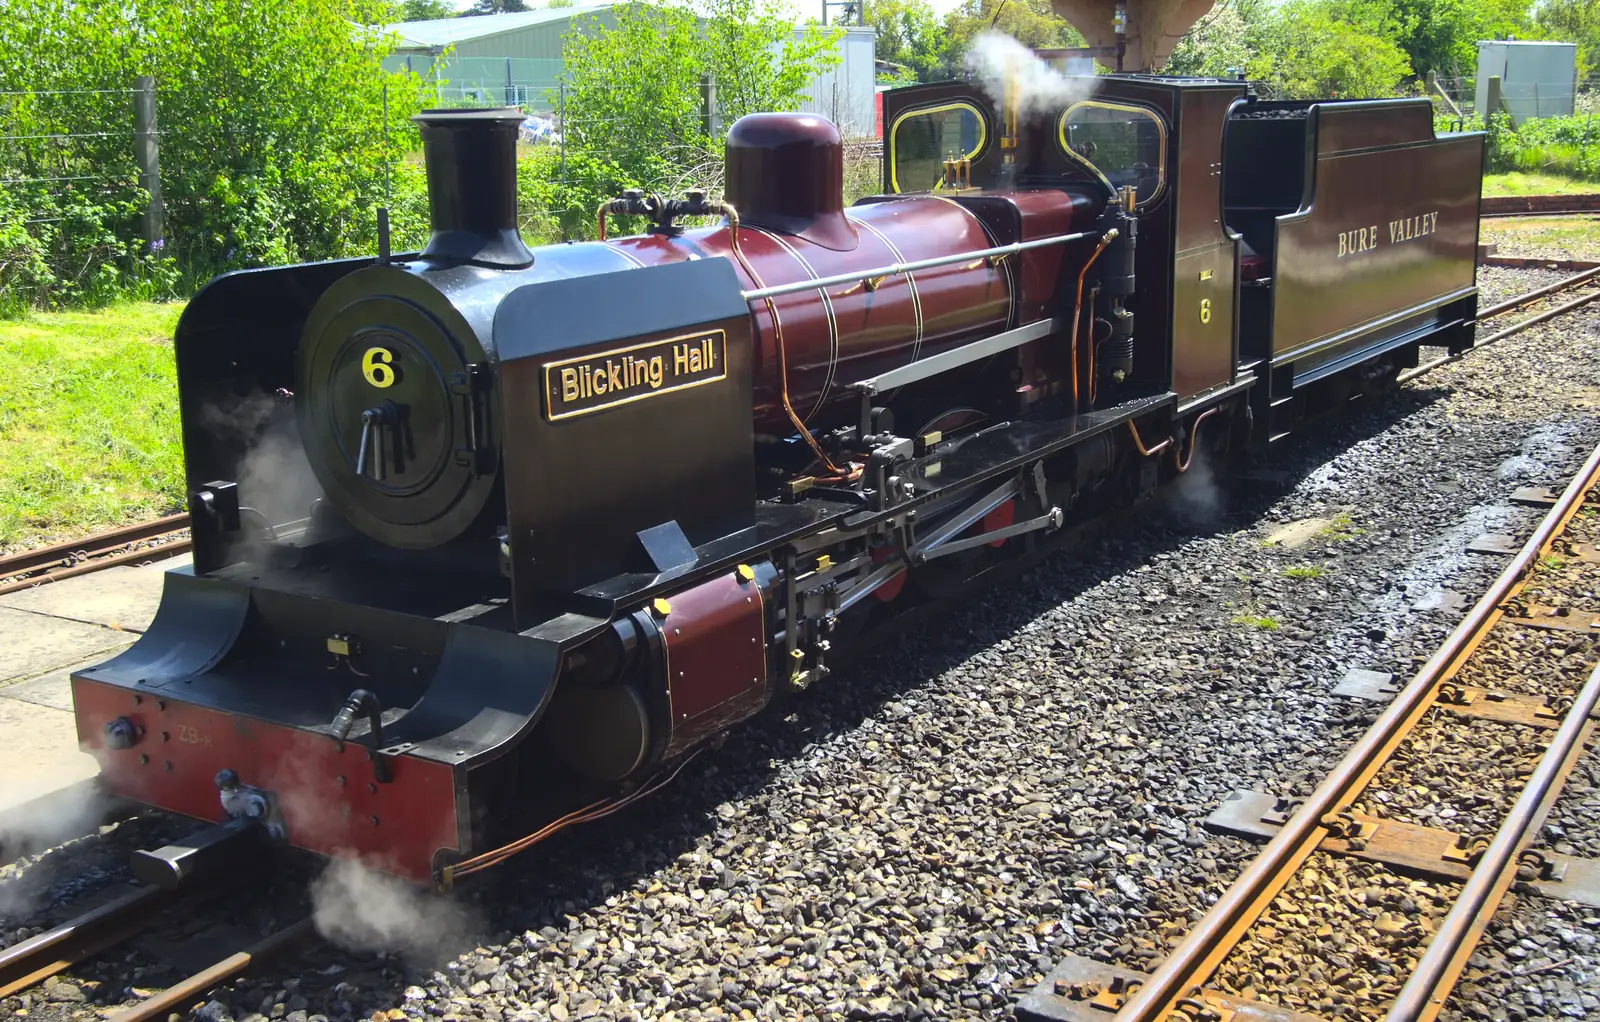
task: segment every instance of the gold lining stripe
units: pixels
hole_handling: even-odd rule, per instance
[[[646,264],[627,248],[619,245],[610,247],[619,254],[634,264],[636,268],[645,268]]]
[[[1063,113],[1058,122],[1058,142],[1066,155],[1090,167],[1115,192],[1116,188],[1099,168],[1071,148],[1067,138],[1068,119],[1074,111],[1084,107],[1112,110],[1140,115],[1148,118],[1156,125],[1159,139],[1158,160],[1156,166],[1158,174],[1158,186],[1147,196],[1139,196],[1135,209],[1147,207],[1164,194],[1166,187],[1166,170],[1168,139],[1165,123],[1154,110],[1146,107],[1090,100],[1073,103]]]
[[[825,288],[818,288],[826,315],[829,335],[829,359],[823,383],[815,405],[801,420],[806,423],[822,409],[833,383],[839,356],[840,340],[837,322],[831,298]],[[793,257],[813,281],[821,277],[802,255],[779,235],[759,227],[749,228],[771,239]]]
[[[1007,330],[1016,326],[1016,314],[1020,299],[1016,280],[1010,259],[1001,259],[999,265],[1003,268],[1007,289]],[[1000,243],[982,219],[966,207],[945,196],[928,196],[947,203],[962,211],[978,225],[988,243],[988,247],[998,247]]]
[[[907,272],[902,275],[908,284],[913,305],[915,321],[915,332],[911,361],[914,362],[918,359],[925,328],[919,293],[913,272]],[[880,240],[890,252],[896,262],[903,263],[908,261],[899,247],[881,230],[869,222],[851,217],[851,222],[867,230]]]

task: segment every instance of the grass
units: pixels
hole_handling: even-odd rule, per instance
[[[1488,174],[1483,177],[1483,195],[1488,196],[1515,196],[1569,194],[1585,194],[1600,192],[1600,184],[1555,174],[1535,172],[1514,172]]]
[[[1481,224],[1480,241],[1495,243],[1497,255],[1547,258],[1600,259],[1600,217],[1590,216],[1514,217],[1486,219]]]
[[[1317,533],[1319,537],[1330,540],[1338,540],[1349,539],[1362,534],[1364,530],[1354,525],[1350,514],[1346,512],[1341,512],[1334,515],[1330,522]]]
[[[1282,573],[1285,577],[1296,578],[1318,578],[1326,575],[1326,570],[1323,566],[1308,565],[1285,568]]]
[[[1276,618],[1269,616],[1259,616],[1242,614],[1234,617],[1231,622],[1238,625],[1245,625],[1265,630],[1277,630],[1280,626],[1280,622]]]
[[[126,303],[95,311],[39,313],[23,319],[0,321],[0,546],[33,544],[51,537],[67,538],[113,525],[152,518],[181,509],[184,476],[171,335],[183,305],[174,303]]]

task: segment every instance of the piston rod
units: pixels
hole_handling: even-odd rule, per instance
[[[745,291],[740,295],[748,302],[889,276],[914,272],[978,259],[1001,258],[1026,251],[1098,236],[1097,232],[1079,232],[933,258],[891,264],[874,268]]]

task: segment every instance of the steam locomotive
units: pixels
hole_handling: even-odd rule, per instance
[[[649,787],[729,726],[826,677],[848,637],[1048,544],[1066,525],[1146,498],[1197,462],[1275,447],[1357,393],[1382,388],[1426,346],[1472,346],[1482,135],[1435,135],[1428,101],[1267,102],[1238,82],[1121,74],[1079,79],[1080,99],[1030,113],[967,82],[914,87],[885,94],[883,193],[845,207],[840,132],[820,116],[759,113],[727,133],[725,199],[629,193],[598,210],[600,241],[527,248],[515,228],[515,110],[437,110],[421,114],[433,233],[423,251],[232,273],[212,281],[187,307],[175,336],[194,547],[193,568],[169,573],[155,623],[129,650],[72,678],[79,735],[114,793],[200,819],[258,818],[289,844],[423,881],[445,882],[492,864],[566,821],[592,818]],[[616,215],[644,218],[643,234],[604,239]]]

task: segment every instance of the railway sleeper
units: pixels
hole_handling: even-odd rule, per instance
[[[1345,810],[1345,826],[1335,826],[1317,847],[1321,851],[1366,859],[1401,873],[1457,882],[1470,878],[1480,842],[1470,835]],[[1524,879],[1531,889],[1547,897],[1600,909],[1600,859],[1570,856],[1546,850],[1537,850],[1538,864],[1530,864]],[[1295,803],[1264,792],[1243,789],[1232,792],[1203,823],[1213,833],[1264,840],[1275,837]]]

